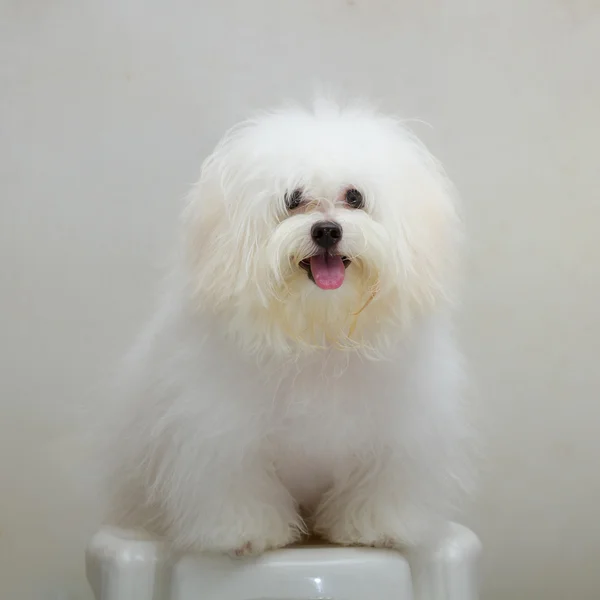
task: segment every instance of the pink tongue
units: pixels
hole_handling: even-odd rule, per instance
[[[318,287],[324,290],[330,290],[339,288],[343,284],[345,276],[345,268],[341,256],[330,256],[326,254],[314,256],[310,258],[310,266],[312,275],[315,282]]]

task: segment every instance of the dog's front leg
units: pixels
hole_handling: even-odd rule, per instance
[[[175,488],[162,499],[167,536],[178,548],[237,555],[258,554],[268,549],[282,547],[298,540],[304,528],[303,523],[297,512],[294,500],[272,470],[257,456],[252,456],[251,452],[241,458],[236,454],[227,452],[227,445],[220,445],[219,449],[194,472],[189,473],[182,485]],[[187,465],[189,470],[190,465],[188,456]]]
[[[369,459],[359,459],[344,473],[340,473],[331,490],[327,493],[317,511],[315,519],[316,532],[331,542],[346,545],[359,545],[394,548],[410,548],[427,543],[444,524],[439,514],[433,507],[441,499],[434,496],[440,491],[427,479],[430,475],[411,458],[390,453],[385,458],[373,456]]]

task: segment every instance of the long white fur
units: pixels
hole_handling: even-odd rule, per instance
[[[309,528],[336,543],[404,547],[427,543],[453,513],[469,480],[464,447],[469,435],[461,405],[461,367],[449,322],[461,233],[453,191],[440,166],[400,122],[363,107],[343,107],[320,101],[310,110],[292,107],[259,116],[231,130],[205,162],[182,217],[182,253],[159,311],[129,358],[123,398],[115,417],[109,466],[112,497],[111,522],[168,537],[177,547],[221,552],[254,553],[292,543]],[[311,225],[323,218],[339,221],[344,231],[340,251],[352,259],[341,289],[324,291],[311,282],[298,263],[315,251],[310,238]],[[351,209],[342,202],[345,188],[358,188],[367,200],[364,210]],[[285,210],[285,193],[302,187],[308,202],[294,213]]]

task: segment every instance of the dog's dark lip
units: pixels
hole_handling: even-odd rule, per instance
[[[309,257],[299,262],[299,266],[306,271],[309,278],[314,284],[314,277],[313,277],[310,265],[310,258],[313,257]],[[345,268],[348,268],[352,261],[346,255],[341,257]]]

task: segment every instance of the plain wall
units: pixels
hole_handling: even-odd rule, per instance
[[[597,139],[600,133],[600,5],[592,0],[252,0],[144,2],[137,0],[0,0],[0,557],[35,552],[36,527],[56,528],[48,496],[64,515],[78,512],[54,470],[68,454],[60,445],[74,406],[91,402],[151,310],[161,274],[173,245],[180,200],[197,174],[200,162],[226,127],[253,110],[287,99],[308,99],[319,84],[380,101],[382,108],[432,124],[413,126],[445,164],[464,198],[470,248],[461,325],[485,424],[487,454],[480,498],[468,520],[485,543],[484,600],[575,600],[600,598],[600,465],[600,368],[600,201]]]

